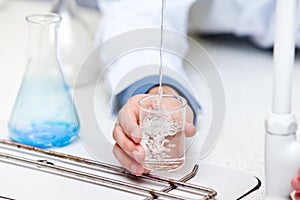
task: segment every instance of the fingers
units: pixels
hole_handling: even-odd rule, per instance
[[[291,185],[294,190],[299,193],[300,193],[300,177],[294,177],[291,182]]]
[[[122,166],[126,167],[125,168],[133,173],[138,176],[142,175],[144,172],[146,173],[149,171],[145,171],[142,165],[138,162],[135,160],[125,152],[123,150],[117,143],[115,146],[114,144],[113,152],[115,156]]]
[[[144,173],[149,173],[149,171],[144,169],[141,163],[143,163],[143,162],[145,158],[145,152],[143,148],[140,144],[137,144],[133,141],[124,133],[119,125],[116,125],[114,129],[114,138],[117,142],[114,147],[113,150],[114,155],[122,166],[123,166],[134,174],[138,176],[142,175]]]
[[[192,108],[188,105],[187,104],[186,111],[186,121],[189,123],[193,123],[194,118],[194,114]]]
[[[294,195],[294,198],[292,199],[296,200],[300,200],[300,193],[298,192],[297,191]]]
[[[294,190],[295,190],[294,197],[293,199],[296,200],[300,200],[300,177],[298,176],[299,177],[294,177],[291,182],[291,185]]]
[[[133,141],[138,144],[141,140],[142,139],[142,135],[141,131],[139,127],[139,111],[138,102],[141,97],[146,96],[144,95],[137,95],[135,96],[130,98],[124,107],[119,111],[118,122],[117,122],[121,128],[122,131]],[[187,106],[186,113],[186,117],[185,134],[187,137],[191,137],[195,135],[196,133],[196,129],[194,125],[193,126],[194,115],[192,110],[190,106]],[[113,136],[119,145],[122,147],[122,145],[116,140],[117,136],[116,134],[121,131],[114,131]]]
[[[113,137],[116,142],[116,144],[113,149],[113,153],[122,166],[136,175],[140,175],[149,171],[145,170],[141,164],[145,158],[145,152],[142,146],[139,144],[141,140],[142,136],[141,131],[139,127],[139,123],[138,119],[139,115],[138,101],[140,97],[132,97],[120,111],[118,116],[118,120],[115,125],[113,132]]]
[[[194,125],[193,126],[194,115],[193,111],[189,105],[187,105],[186,112],[186,119],[185,132],[185,136],[187,137],[191,137],[195,135],[196,133],[196,129]],[[173,88],[169,86],[162,86],[163,93],[166,94],[179,95],[177,91]],[[152,94],[158,94],[159,88],[158,86],[154,87],[147,93]]]
[[[121,127],[117,124],[116,125],[113,131],[113,135],[114,139],[120,148],[122,148],[125,153],[133,158],[138,162],[141,163],[144,161],[145,155],[144,149],[138,144],[131,140],[123,131]]]
[[[141,129],[140,131],[139,124],[139,109],[138,102],[141,97],[141,95],[137,95],[133,97],[132,97],[128,100],[126,104],[119,112],[118,118],[118,122],[117,123],[122,127],[122,131],[130,138],[136,143],[140,143],[142,136]]]
[[[149,171],[143,168],[142,164],[145,158],[145,152],[144,148],[140,144],[142,138],[142,134],[141,130],[139,126],[139,105],[138,101],[143,97],[148,95],[143,94],[134,96],[129,99],[124,107],[119,111],[118,118],[113,131],[113,137],[116,143],[113,149],[113,153],[121,165],[136,175],[141,175],[144,173],[149,173]],[[196,128],[193,124],[193,120],[194,118],[192,109],[188,106],[186,112],[185,135],[188,137],[194,136],[196,132]]]
[[[293,195],[293,199],[296,200],[300,200],[300,167],[298,170],[298,176],[295,176],[291,181],[291,185],[294,191],[296,191],[291,195]]]
[[[188,121],[185,125],[185,136],[187,137],[191,137],[195,135],[196,133],[196,129],[194,125],[192,124],[194,123],[188,123]]]
[[[196,133],[196,128],[193,123],[194,117],[193,111],[192,110],[190,106],[187,106],[186,113],[186,117],[185,132],[186,137],[191,137],[195,135]]]

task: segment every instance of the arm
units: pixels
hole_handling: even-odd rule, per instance
[[[108,91],[111,91],[119,105],[115,111],[118,112],[118,118],[113,131],[113,136],[116,142],[113,151],[115,156],[123,166],[137,175],[147,172],[143,168],[141,164],[143,162],[145,154],[144,150],[140,144],[141,138],[141,132],[139,126],[139,119],[138,100],[143,96],[157,92],[158,77],[152,83],[142,84],[138,81],[143,81],[149,77],[158,76],[158,68],[149,67],[159,64],[159,53],[145,50],[147,51],[135,52],[121,58],[110,67],[107,80],[109,87]],[[115,4],[111,9],[103,12],[104,16],[99,33],[100,35],[99,40],[104,41],[118,34],[128,31],[143,28],[160,28],[160,18],[161,0],[145,1],[144,0],[136,1],[125,0],[118,5]],[[189,88],[181,60],[182,59],[167,53],[164,57],[164,65],[171,66],[163,72],[174,82],[169,82],[168,86],[164,86],[164,93],[168,94],[172,93],[184,95],[188,99],[192,99],[187,96],[189,93]],[[174,0],[169,3],[167,7],[177,15],[166,17],[166,28],[185,33],[187,32],[187,19],[189,7],[192,1],[180,1]],[[188,106],[185,131],[186,136],[194,136],[196,129],[193,124],[194,114],[191,108]],[[171,44],[176,45],[180,48],[187,49],[186,41],[171,41]],[[195,108],[200,106],[197,102]],[[182,12],[178,14],[179,8]],[[146,42],[148,37],[144,37]]]
[[[100,1],[99,4],[102,5],[103,16],[101,17],[97,40],[101,43],[113,38],[117,35],[130,31],[148,28],[160,29],[161,7],[161,0],[141,0],[137,1],[133,0],[123,0],[115,1]],[[159,56],[157,51],[145,50],[140,51],[135,51],[120,57],[110,67],[106,80],[106,85],[110,87],[108,91],[114,91],[113,95],[118,93],[138,80],[133,78],[132,81],[123,82],[121,89],[117,85],[131,72],[136,68],[148,65],[159,65]],[[167,2],[167,9],[165,23],[165,29],[187,34],[187,21],[189,10],[194,0],[173,0]],[[164,54],[164,65],[169,66],[180,74],[185,75],[181,59],[171,54]],[[182,52],[187,52],[188,48],[186,41],[167,41],[177,49],[183,49]],[[133,40],[138,40],[142,43],[146,43],[149,42],[148,35],[143,38],[133,38]],[[158,74],[158,68],[156,71],[152,71],[150,75]],[[119,44],[124,47],[128,41],[123,42]],[[159,44],[159,37],[157,42]],[[136,76],[130,76],[135,78]]]

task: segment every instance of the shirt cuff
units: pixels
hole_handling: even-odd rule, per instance
[[[140,94],[146,94],[149,90],[155,86],[157,86],[159,82],[159,76],[157,75],[152,75],[154,76],[149,76],[135,82],[131,85],[116,95],[114,99],[113,100],[113,114],[116,115],[120,109],[124,106],[129,98],[135,95]],[[196,125],[197,121],[197,116],[198,114],[201,110],[201,106],[199,103],[191,93],[179,83],[173,79],[167,76],[164,76],[163,79],[162,84],[172,86],[179,94],[181,96],[185,98],[192,109],[194,114],[194,125]]]

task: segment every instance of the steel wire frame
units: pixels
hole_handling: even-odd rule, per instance
[[[24,153],[32,152],[36,154],[41,154],[45,156],[57,159],[65,163],[104,172],[113,173],[117,173],[118,175],[129,176],[137,178],[144,179],[154,182],[167,183],[169,186],[160,190],[158,190],[143,186],[98,175],[62,166],[57,165],[45,159],[36,160],[11,154],[0,152],[0,161],[21,166],[62,176],[77,180],[118,190],[136,194],[146,196],[145,200],[151,200],[160,197],[167,199],[171,199],[186,200],[191,198],[173,194],[169,194],[170,191],[177,189],[189,194],[197,195],[197,199],[204,200],[214,199],[218,193],[215,190],[205,187],[193,184],[185,183],[194,177],[197,173],[199,165],[195,165],[191,172],[180,179],[176,180],[151,174],[144,174],[138,177],[122,167],[102,162],[76,156],[55,151],[49,150],[9,141],[10,140],[0,139],[0,147],[12,150],[20,150]]]

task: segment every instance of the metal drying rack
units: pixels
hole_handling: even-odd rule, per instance
[[[81,181],[121,191],[144,196],[146,200],[159,199],[172,199],[183,200],[192,199],[207,200],[214,199],[218,193],[215,190],[194,184],[186,183],[196,176],[199,166],[195,165],[192,171],[180,179],[176,180],[151,174],[144,174],[138,177],[122,167],[89,159],[45,149],[40,148],[9,141],[10,140],[0,139],[0,148],[16,151],[26,154],[35,155],[42,155],[44,159],[33,159],[11,154],[0,152],[0,162],[3,162],[17,165],[49,173],[54,174]],[[82,167],[82,168],[125,176],[134,177],[138,179],[144,179],[151,182],[167,184],[168,186],[160,190],[155,189],[137,184],[106,177],[91,173],[55,164],[48,159],[58,160],[76,167]],[[173,190],[180,190],[181,195],[172,194],[168,193]],[[196,194],[196,198],[187,197],[191,194],[195,196]]]

